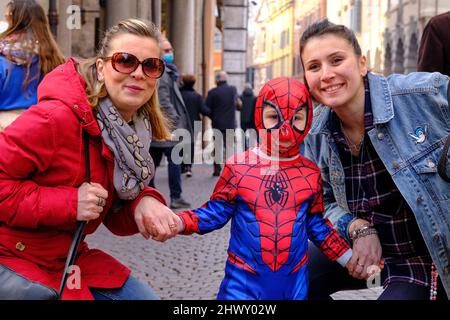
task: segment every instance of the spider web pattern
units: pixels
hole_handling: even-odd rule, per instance
[[[237,192],[248,205],[250,209],[254,214],[259,227],[260,252],[254,254],[260,254],[263,261],[273,272],[278,271],[288,260],[291,249],[293,228],[302,204],[313,196],[316,198],[311,211],[318,212],[322,207],[318,183],[320,176],[319,170],[306,159],[300,158],[295,161],[295,165],[280,166],[278,171],[263,174],[267,168],[267,163],[250,164],[246,161],[225,166],[224,171],[211,199],[217,199],[229,201],[234,198]],[[270,192],[275,182],[282,182],[284,195],[282,203],[275,201],[267,201],[267,192]]]

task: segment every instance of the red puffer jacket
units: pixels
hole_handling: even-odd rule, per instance
[[[110,193],[100,219],[87,223],[84,235],[93,233],[102,222],[114,234],[124,236],[139,233],[134,218],[134,210],[142,196],[151,196],[166,204],[164,197],[155,189],[147,188],[134,201],[124,201],[119,207],[113,183],[114,155],[103,142],[100,130],[84,91],[85,83],[81,76],[77,73],[74,60],[70,59],[65,64],[58,67],[45,77],[38,90],[38,104],[33,106],[24,113],[0,135],[0,263],[12,269],[30,279],[58,289],[69,247],[76,227],[77,199],[78,188],[85,180],[85,163],[82,139],[83,127],[90,135],[90,155],[91,181],[101,184]],[[79,249],[76,263],[81,269],[81,289],[65,290],[64,299],[93,299],[88,287],[107,288],[121,287],[131,271],[109,255],[98,250],[89,249],[84,240]]]

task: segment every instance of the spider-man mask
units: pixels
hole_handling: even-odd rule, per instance
[[[260,141],[260,147],[269,155],[282,158],[293,157],[299,154],[299,146],[307,134],[311,125],[313,112],[311,99],[308,91],[304,84],[298,80],[285,77],[280,77],[269,81],[264,85],[260,92],[256,102],[255,113],[255,125],[259,133]]]

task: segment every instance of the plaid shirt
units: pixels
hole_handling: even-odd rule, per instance
[[[385,286],[391,282],[400,281],[429,286],[432,261],[412,211],[400,193],[374,148],[367,133],[374,128],[372,110],[368,84],[366,80],[365,101],[365,112],[364,117],[365,133],[359,156],[353,156],[341,128],[339,118],[333,112],[332,135],[337,144],[345,175],[346,194],[349,208],[353,215],[371,222],[378,232],[382,248],[382,255],[385,259],[385,268],[382,273],[383,282]]]

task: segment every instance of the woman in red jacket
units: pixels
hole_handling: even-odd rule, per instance
[[[114,234],[122,236],[140,233],[145,237],[164,240],[177,234],[176,216],[166,206],[164,198],[158,191],[147,186],[154,173],[153,162],[149,154],[150,139],[165,139],[168,135],[167,124],[160,111],[155,86],[164,69],[164,63],[160,60],[159,33],[156,27],[135,19],[121,21],[107,32],[97,57],[80,63],[70,59],[46,76],[38,89],[38,104],[30,108],[0,135],[0,270],[11,270],[34,282],[58,289],[68,251],[77,221],[88,221],[84,234],[92,234],[102,222]],[[78,249],[76,263],[80,271],[80,281],[64,291],[63,299],[148,299],[157,298],[150,287],[130,276],[130,270],[105,253],[88,247],[84,240]],[[82,136],[84,130],[89,136],[91,183],[85,182],[85,161]]]

